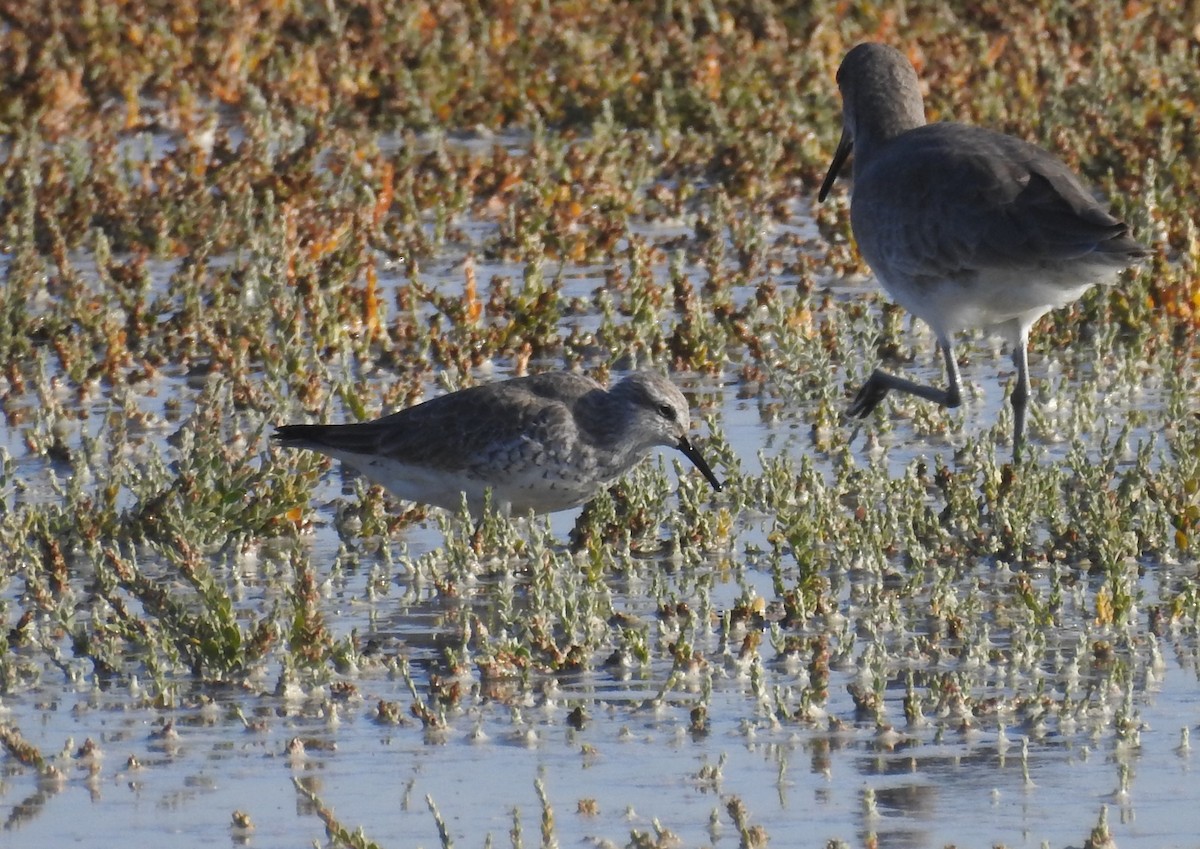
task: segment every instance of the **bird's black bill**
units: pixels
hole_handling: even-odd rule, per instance
[[[853,146],[852,138],[848,132],[844,129],[835,152],[831,165],[822,183],[818,196],[819,202],[823,202],[827,196]]]
[[[681,438],[676,447],[690,460],[718,493],[724,488],[698,450],[694,448],[686,438]]]
[[[310,441],[319,431],[320,425],[277,425],[270,438],[285,446],[297,446]]]

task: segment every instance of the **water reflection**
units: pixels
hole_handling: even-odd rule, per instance
[[[828,418],[843,384],[858,383],[817,346],[779,358],[751,398],[741,377],[688,375],[681,378],[754,488],[776,460],[810,464],[787,475],[795,508],[788,524],[749,505],[731,518],[736,543],[699,565],[651,552],[589,581],[567,548],[579,511],[549,518],[567,602],[595,605],[575,635],[554,622],[543,630],[546,652],[598,644],[603,655],[557,668],[500,652],[505,636],[539,615],[536,565],[519,563],[438,587],[420,559],[445,545],[445,525],[419,520],[386,539],[364,540],[345,520],[367,498],[359,480],[331,471],[314,489],[316,525],[304,541],[217,554],[208,565],[246,618],[286,604],[301,560],[318,576],[317,604],[332,638],[347,646],[344,664],[308,690],[274,660],[233,685],[173,683],[176,701],[158,704],[122,666],[130,661],[142,676],[169,676],[140,654],[100,671],[73,654],[74,616],[116,617],[86,586],[67,607],[51,647],[22,645],[22,622],[9,622],[2,721],[19,727],[66,775],[55,780],[8,756],[0,789],[6,829],[31,846],[76,842],[160,845],[165,832],[182,844],[228,839],[230,813],[247,808],[257,828],[233,839],[265,848],[321,840],[331,816],[390,845],[435,845],[441,839],[425,797],[433,799],[455,838],[468,845],[499,844],[519,825],[530,843],[544,816],[535,781],[547,788],[560,845],[624,838],[659,821],[688,845],[734,840],[724,802],[735,795],[778,845],[876,839],[882,846],[1081,844],[1103,803],[1115,805],[1122,847],[1155,846],[1199,829],[1190,749],[1178,750],[1180,730],[1200,714],[1200,648],[1193,623],[1159,603],[1146,632],[1096,625],[1095,599],[1111,580],[1104,571],[1011,568],[998,553],[942,564],[939,552],[888,552],[882,569],[850,550],[805,559],[803,473],[815,484],[880,464],[893,479],[906,475],[916,456],[947,457],[1005,408],[992,388],[946,421],[912,408],[870,433],[846,436]],[[28,449],[28,440],[59,438],[73,450],[116,420],[127,422],[123,450],[169,464],[181,457],[175,434],[204,406],[212,381],[203,364],[159,373],[148,390],[74,400],[56,383],[47,359],[45,402],[88,404],[88,412],[52,433],[28,430],[36,409],[5,404],[3,510],[60,500],[72,467]],[[778,290],[802,322],[810,295],[827,302],[834,332],[880,319],[874,309],[837,311],[861,296],[865,281],[836,281],[806,272],[802,253],[816,226],[797,211],[780,236]],[[477,279],[519,289],[528,270],[480,250],[497,234],[494,221],[458,221],[462,242],[420,270],[420,283],[430,291],[460,292],[469,256]],[[540,271],[554,282],[580,344],[599,346],[611,268],[565,263]],[[678,241],[692,237],[695,221],[638,222],[630,233],[652,245],[650,274],[664,281],[675,271],[702,286],[710,271]],[[1196,583],[1194,562],[1145,563],[1135,589],[1152,601],[1181,597]],[[1037,361],[1052,386],[1058,371],[1072,372],[1074,392],[1121,393],[1085,351]],[[397,378],[390,367],[323,362],[322,382],[360,380],[377,404]],[[1060,592],[1049,624],[1028,625],[1011,587],[1046,591],[1053,580]],[[787,608],[782,597],[814,576],[814,561],[834,609]],[[144,271],[165,312],[174,301],[179,262],[149,263]],[[393,302],[412,272],[379,254],[381,296]],[[256,257],[210,257],[208,267],[247,281],[263,271]],[[758,303],[760,281],[748,276],[730,292],[732,310]],[[140,554],[151,581],[182,583],[150,548]],[[1039,403],[1043,432],[1066,431],[1067,408]],[[527,139],[420,139],[426,145],[521,146]],[[845,509],[869,523],[877,494],[853,492]],[[34,584],[7,583],[4,604],[18,610]],[[108,761],[82,755],[70,740],[100,739]],[[911,691],[938,694],[919,717],[905,702]],[[1138,422],[1128,442],[1151,441],[1160,419]],[[934,459],[911,484],[937,494]],[[438,312],[433,300],[417,300],[412,320],[426,323]],[[475,376],[500,379],[513,364],[488,361]],[[1151,379],[1138,385],[1151,400],[1169,391]],[[72,258],[89,285],[97,279],[83,254]],[[679,499],[677,478],[663,465],[666,490]],[[1117,714],[1126,717],[1119,740],[1108,730]],[[598,814],[573,815],[583,798]],[[1055,460],[1069,449],[1049,443]]]

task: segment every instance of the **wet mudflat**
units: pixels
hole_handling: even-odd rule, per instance
[[[1047,2],[1027,22],[978,16],[953,24],[914,3],[902,28],[891,14],[813,8],[811,17],[723,4],[629,24],[584,9],[407,7],[396,14],[368,3],[340,15],[268,4],[155,19],[100,13],[18,21],[3,165],[3,430],[0,434],[1,815],[12,844],[251,845],[837,845],[1186,846],[1200,828],[1187,790],[1195,760],[1200,462],[1196,352],[1195,111],[1196,23],[1129,6],[1108,18]],[[1034,334],[1029,464],[1010,465],[1009,352],[983,335],[961,349],[967,404],[953,413],[897,397],[861,423],[842,416],[855,389],[878,363],[931,384],[942,379],[932,337],[884,299],[851,246],[845,202],[813,203],[840,121],[832,73],[846,46],[871,36],[918,49],[932,113],[992,125],[1051,147],[1106,192],[1156,256],[1145,268],[1043,320]],[[647,366],[669,373],[691,401],[697,443],[727,486],[717,494],[674,452],[661,452],[585,509],[517,521],[490,516],[477,540],[467,519],[398,503],[334,463],[268,446],[274,424],[368,418],[460,386],[544,369],[579,368],[605,381]],[[215,69],[193,47],[239,46]],[[430,50],[465,32],[472,51]]]

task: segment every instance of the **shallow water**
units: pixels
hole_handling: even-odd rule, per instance
[[[776,600],[776,580],[794,585],[802,568],[790,552],[776,575],[768,561],[774,517],[749,510],[738,516],[736,547],[695,568],[648,557],[603,580],[614,610],[646,630],[653,662],[633,668],[597,663],[591,673],[487,679],[463,676],[464,698],[446,713],[446,728],[429,730],[407,712],[414,698],[402,674],[405,664],[422,690],[466,622],[502,627],[504,606],[532,606],[532,577],[520,567],[478,580],[453,599],[415,581],[414,561],[442,547],[443,533],[432,519],[387,541],[382,557],[371,540],[340,540],[334,521],[339,506],[358,502],[362,484],[334,467],[311,493],[319,522],[302,544],[319,577],[322,613],[335,639],[356,633],[363,661],[333,684],[305,692],[287,686],[283,670],[269,664],[241,686],[186,688],[183,707],[155,709],[138,686],[104,679],[70,653],[67,622],[57,663],[25,646],[9,650],[38,664],[39,682],[12,687],[0,704],[0,721],[14,726],[66,773],[61,781],[42,779],[11,757],[0,762],[0,811],[7,845],[178,845],[292,846],[325,841],[321,818],[292,783],[298,779],[347,825],[385,846],[436,846],[441,842],[427,796],[440,812],[456,845],[540,845],[544,811],[535,785],[545,787],[558,845],[620,845],[660,824],[688,846],[739,844],[726,804],[736,796],[776,845],[821,846],[832,840],[889,847],[1082,845],[1106,805],[1115,841],[1122,847],[1194,846],[1200,818],[1191,790],[1196,753],[1178,746],[1200,710],[1197,633],[1182,624],[1156,637],[1143,628],[1101,627],[1068,589],[1062,626],[1043,636],[1046,661],[1025,680],[1006,678],[1006,658],[1030,649],[1013,639],[1002,586],[1021,576],[992,560],[959,564],[959,596],[979,596],[990,642],[982,656],[948,645],[924,654],[918,613],[932,598],[925,588],[904,596],[852,561],[828,564],[839,607],[825,622],[833,643],[827,699],[801,719],[800,697],[811,678],[804,662],[789,658],[771,618],[726,635],[723,617],[743,599]],[[878,460],[897,478],[919,457],[946,460],[982,431],[1005,431],[1003,387],[1012,369],[992,342],[966,344],[963,377],[978,394],[934,428],[918,402],[901,402],[898,417],[836,426],[852,461],[865,467]],[[1103,421],[1071,422],[1071,410],[1085,400],[1119,420],[1141,410],[1129,433],[1129,453],[1164,430],[1165,379],[1121,380],[1083,351],[1033,357],[1041,463],[1062,462],[1076,437],[1108,446]],[[681,386],[704,401],[749,478],[773,458],[810,456],[818,472],[832,479],[838,458],[813,444],[814,400],[797,396],[805,365],[784,359],[761,397],[737,398],[734,376],[680,376]],[[982,700],[1081,692],[1087,701],[1076,715],[958,715],[952,698],[938,715],[905,723],[903,667],[920,687],[961,679]],[[216,555],[213,564],[246,617],[277,603],[294,577],[285,554],[265,544],[253,550]],[[139,396],[146,450],[173,457],[165,439],[197,405],[203,382],[165,370],[151,391]],[[10,428],[0,438],[17,471],[3,493],[5,509],[60,498],[61,471],[26,452],[23,433]],[[881,645],[891,652],[883,728],[856,707],[846,688],[863,682]],[[1175,585],[1194,580],[1196,563],[1145,563],[1139,619]],[[589,302],[604,285],[604,268],[545,264],[543,275],[561,280],[563,297]],[[423,285],[461,291],[465,250],[422,268]],[[910,373],[937,383],[940,368],[928,335],[917,327],[904,338],[917,351]],[[1088,651],[1098,640],[1111,643],[1124,674],[1112,677],[1089,668]],[[821,292],[841,304],[871,292],[869,281],[827,279]],[[111,400],[102,394],[68,441],[99,435]],[[636,236],[663,243],[693,233],[691,221],[638,227]],[[820,376],[848,397],[870,358]],[[703,659],[694,669],[672,670],[670,646],[685,638]],[[522,278],[523,267],[474,259],[478,279]],[[801,216],[772,234],[815,240],[817,231]],[[554,538],[567,539],[579,510],[545,519]],[[756,627],[761,636],[756,663],[741,661],[738,648]],[[408,276],[396,262],[379,274],[386,296]],[[595,310],[565,319],[589,334],[602,320]],[[23,584],[9,580],[3,603],[19,610]],[[397,724],[376,719],[380,702],[401,706]],[[1119,739],[1108,728],[1122,710],[1134,729]],[[483,241],[491,225],[462,221],[459,230]],[[252,833],[230,828],[235,809],[251,815]],[[897,581],[922,579],[893,554]],[[480,376],[503,378],[511,363],[487,363]],[[100,757],[75,756],[86,738],[99,746]],[[707,726],[695,730],[691,711],[707,705]],[[682,603],[698,615],[673,618],[662,611]],[[749,283],[732,294],[739,307],[755,295]],[[700,286],[704,269],[685,263],[683,273]],[[175,266],[165,262],[153,275],[164,287]],[[376,389],[391,378],[382,372],[365,378]],[[181,410],[167,417],[165,399],[181,400]],[[1113,692],[1091,693],[1089,681]]]
[[[401,726],[381,725],[370,718],[377,700],[408,702],[404,681],[368,670],[356,680],[361,697],[338,705],[334,721],[327,694],[295,699],[239,690],[205,692],[202,706],[158,712],[84,682],[72,687],[49,674],[43,686],[4,701],[4,716],[47,754],[95,740],[103,754],[94,771],[68,762],[62,784],[41,784],[31,772],[8,762],[0,792],[10,845],[160,845],[164,834],[188,847],[229,839],[229,816],[238,809],[250,812],[256,827],[247,845],[281,847],[322,839],[320,822],[291,786],[293,777],[307,783],[345,824],[360,825],[382,846],[438,845],[437,830],[425,800],[431,797],[459,845],[482,845],[485,835],[504,846],[516,811],[527,843],[536,844],[542,815],[534,781],[546,787],[560,846],[606,838],[621,846],[632,830],[650,831],[655,820],[690,845],[737,845],[722,800],[733,794],[780,845],[822,845],[834,837],[857,845],[873,832],[883,846],[974,845],[1079,845],[1105,804],[1119,846],[1189,846],[1200,827],[1191,799],[1196,753],[1178,750],[1181,726],[1192,725],[1200,704],[1194,642],[1182,641],[1178,656],[1165,644],[1162,666],[1141,689],[1135,706],[1144,726],[1137,746],[1119,746],[1055,728],[1007,728],[1002,739],[994,722],[960,733],[938,722],[885,735],[864,720],[833,732],[766,718],[749,692],[748,674],[731,665],[714,671],[707,733],[689,731],[689,712],[698,699],[699,680],[656,700],[666,669],[628,679],[613,673],[546,679],[531,697],[501,684],[442,731],[428,732],[410,718]],[[331,586],[327,600],[339,629],[356,628],[421,665],[438,627],[438,602],[363,601],[363,573]],[[834,672],[827,711],[840,717],[854,716],[844,685],[855,676]],[[794,675],[766,660],[771,686],[788,688]],[[580,730],[571,726],[567,715],[581,704],[590,717]],[[263,727],[250,731],[230,713],[237,706]],[[1133,774],[1128,793],[1118,793],[1122,764]],[[634,611],[648,604],[633,594],[618,603]],[[581,799],[594,799],[598,814],[577,813]],[[305,739],[305,753],[288,755],[289,740]],[[729,583],[715,587],[715,600],[735,594]],[[163,740],[162,723],[169,718],[175,731]],[[899,691],[889,712],[902,718]],[[868,790],[876,797],[873,811],[863,801]],[[719,825],[711,835],[706,825],[713,813]],[[718,776],[701,774],[719,763]]]
[[[834,838],[859,846],[873,834],[884,847],[944,845],[1079,846],[1107,805],[1110,828],[1121,847],[1190,846],[1200,824],[1191,793],[1197,753],[1179,750],[1181,728],[1194,725],[1200,703],[1194,633],[1131,649],[1140,732],[1136,744],[1115,743],[1110,736],[1049,720],[1036,728],[985,717],[968,731],[952,718],[933,717],[926,726],[906,727],[900,687],[887,697],[896,731],[883,733],[867,717],[858,720],[845,686],[859,678],[852,662],[833,668],[825,711],[852,722],[834,731],[806,722],[778,721],[755,694],[752,677],[765,677],[767,698],[786,697],[803,675],[763,642],[760,669],[742,668],[715,627],[690,633],[712,667],[661,692],[671,671],[659,662],[647,671],[600,668],[592,675],[535,678],[533,686],[469,680],[468,711],[452,714],[447,728],[430,732],[409,716],[397,727],[373,719],[378,701],[411,703],[408,687],[392,668],[364,668],[352,676],[358,695],[340,703],[325,690],[291,696],[272,695],[278,670],[267,671],[247,688],[197,691],[195,706],[161,711],[148,708],[121,686],[109,693],[68,659],[69,678],[48,666],[38,687],[4,699],[2,717],[45,753],[75,750],[88,738],[103,752],[92,770],[77,759],[62,760],[65,781],[49,785],[9,759],[0,782],[0,806],[9,845],[161,845],[165,835],[180,847],[225,842],[263,848],[323,841],[321,820],[291,782],[300,779],[346,824],[385,846],[438,846],[438,830],[425,798],[433,800],[456,845],[510,845],[514,820],[521,824],[523,845],[538,845],[543,812],[534,783],[540,780],[551,803],[557,845],[625,844],[632,832],[653,833],[655,822],[677,835],[685,846],[738,844],[724,801],[737,796],[777,845],[823,845]],[[403,656],[415,670],[435,662],[452,603],[406,583],[403,554],[395,568],[370,564],[338,570],[322,588],[330,628],[378,642],[381,656]],[[751,568],[683,576],[651,566],[626,579],[611,578],[615,609],[653,623],[657,598],[693,598],[696,582],[711,582],[710,604],[725,610],[749,587],[771,599],[771,576]],[[244,566],[242,606],[254,610],[274,577],[269,551]],[[313,563],[334,562],[339,543],[327,527],[310,540]],[[438,545],[437,530],[413,528],[400,539],[412,556]],[[753,410],[730,403],[726,434],[754,434]],[[708,685],[708,729],[693,734],[689,714]],[[486,620],[492,589],[481,583],[468,601]],[[230,830],[234,810],[249,812],[256,829],[247,836]],[[556,535],[568,533],[574,513],[551,518]],[[582,728],[573,728],[569,713],[579,705],[588,713]],[[996,692],[1036,685],[992,680]],[[247,731],[234,708],[262,727]],[[303,753],[288,754],[295,737],[306,741]],[[1128,790],[1121,792],[1120,769],[1129,769]],[[592,800],[593,813],[579,813],[581,800]],[[1068,647],[1077,634],[1054,635]]]

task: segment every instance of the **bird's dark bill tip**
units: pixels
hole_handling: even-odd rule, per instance
[[[844,130],[835,152],[830,166],[818,192],[818,201],[823,202],[828,195],[840,171],[852,148],[852,138],[848,132]]]
[[[678,449],[691,461],[707,480],[716,492],[723,492],[723,486],[698,450],[685,438],[682,438],[678,444]]]
[[[270,437],[273,441],[287,445],[304,441],[313,435],[318,425],[293,425],[277,425]]]

